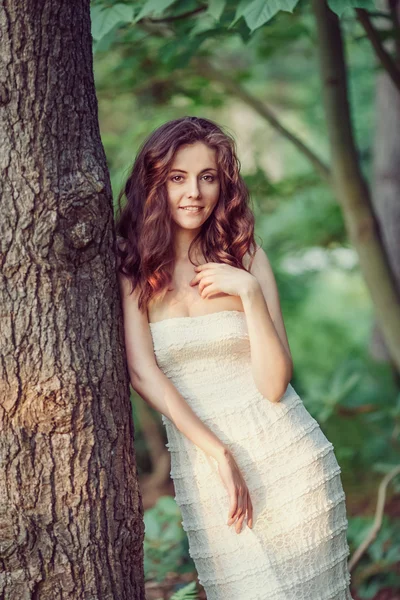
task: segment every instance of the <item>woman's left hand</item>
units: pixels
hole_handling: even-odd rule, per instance
[[[241,294],[246,293],[251,286],[257,285],[257,280],[252,274],[242,269],[223,263],[208,262],[195,267],[196,274],[190,282],[191,286],[199,284],[199,293],[203,299],[207,298],[211,295],[221,293],[232,295],[241,296]]]

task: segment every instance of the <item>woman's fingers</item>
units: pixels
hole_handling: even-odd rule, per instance
[[[240,534],[239,533],[241,532],[242,528],[243,521],[245,517],[245,512],[238,520],[236,526],[236,533]]]
[[[240,495],[237,488],[234,488],[234,490],[230,509],[228,517],[228,525],[232,525],[236,519],[238,515],[238,513],[240,506]]]
[[[243,491],[239,491],[238,496],[238,505],[237,510],[235,514],[235,518],[239,519],[244,512],[244,502]]]
[[[242,525],[243,520],[245,516],[245,509],[244,502],[245,498],[242,494],[241,499],[241,508],[240,512],[238,509],[237,514],[237,520],[235,528],[236,529],[236,533],[240,533]]]
[[[235,514],[237,507],[237,492],[235,488],[232,496],[231,499],[231,504],[230,509],[228,515],[228,520],[227,524],[230,525],[233,523],[234,519],[233,515]]]
[[[240,488],[235,490],[235,500],[232,511],[232,506],[229,514],[228,525],[232,525],[238,517],[239,518],[244,512],[244,501],[243,492]]]
[[[235,520],[236,519],[239,518],[242,514],[243,513],[244,505],[243,490],[240,488],[239,487],[238,494],[237,509],[234,515]]]
[[[247,516],[247,525],[252,528],[253,516],[253,508],[248,488],[232,455],[227,462],[222,461],[218,466],[220,475],[225,487],[229,493],[230,505],[228,515],[227,525],[230,526],[237,520],[235,528],[238,534],[240,533],[244,520]]]
[[[237,522],[236,529],[236,533],[240,533],[242,529],[243,522],[246,516],[247,516],[247,525],[249,522],[249,515],[250,497],[248,492],[246,492],[244,499],[244,508],[243,513],[239,518]]]
[[[229,513],[228,521],[228,525],[233,525],[236,520],[235,529],[238,534],[241,531],[244,519],[247,517],[247,526],[251,529],[253,525],[253,507],[250,496],[248,491],[244,492],[240,492],[236,491],[236,495],[233,499]]]

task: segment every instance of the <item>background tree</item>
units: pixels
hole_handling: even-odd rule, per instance
[[[1,322],[0,405],[0,597],[5,600],[56,599],[142,600],[144,596],[143,569],[143,518],[133,443],[134,435],[124,351],[121,312],[115,266],[112,202],[108,171],[99,133],[92,65],[89,1],[42,0],[38,2],[5,0],[0,10],[0,162],[1,168],[0,273]]]

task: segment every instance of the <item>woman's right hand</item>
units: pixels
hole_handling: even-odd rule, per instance
[[[231,526],[237,518],[236,528],[236,533],[240,533],[244,519],[247,513],[247,524],[250,529],[253,525],[253,507],[248,488],[236,462],[231,452],[228,452],[223,458],[218,461],[218,470],[223,483],[229,494],[230,500],[230,505],[227,524]]]

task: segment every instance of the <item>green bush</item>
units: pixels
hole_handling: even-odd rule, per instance
[[[182,525],[182,518],[180,510],[174,499],[170,496],[161,496],[153,507],[145,511],[144,518],[145,527],[144,550],[144,560],[145,580],[152,579],[162,582],[169,571],[180,573],[195,570],[194,564],[189,554],[187,537]]]

